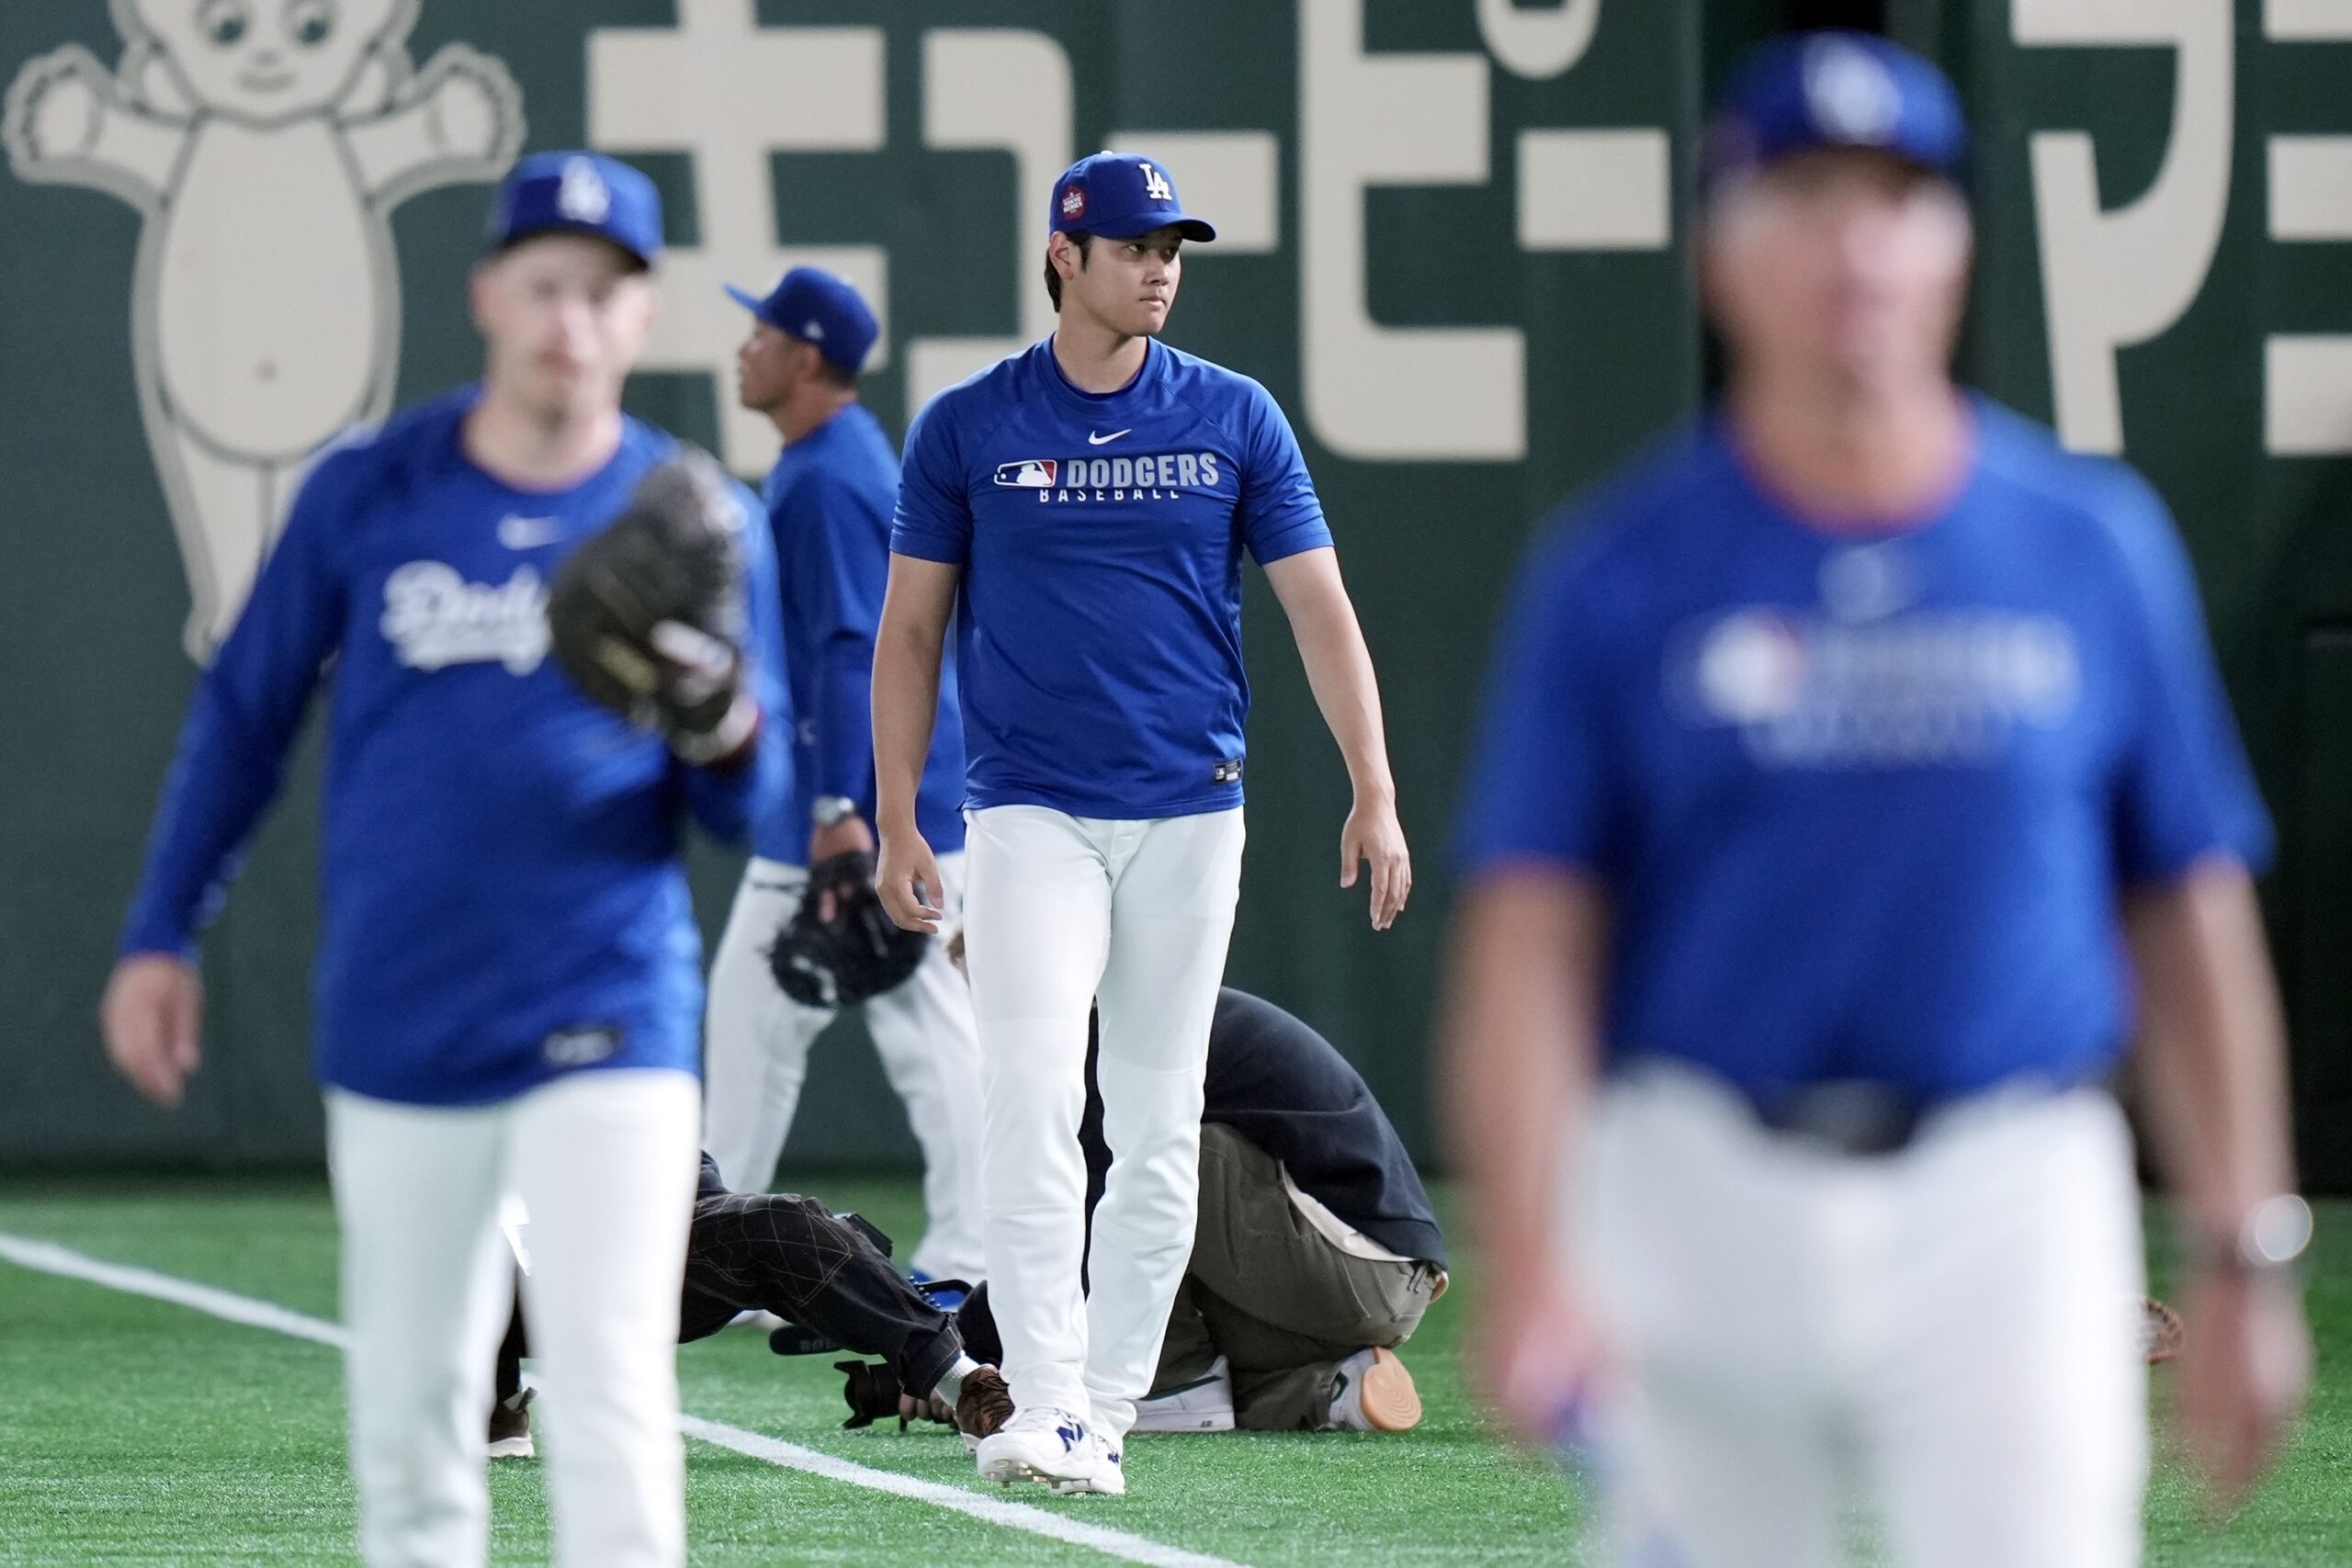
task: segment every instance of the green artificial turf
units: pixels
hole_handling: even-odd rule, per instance
[[[0,1264],[0,1563],[352,1562],[353,1491],[344,1467],[340,1366],[331,1349],[185,1309]],[[1422,1428],[1405,1438],[1322,1434],[1142,1438],[1129,1447],[1130,1496],[1063,1500],[979,1486],[958,1443],[941,1428],[841,1430],[839,1381],[827,1358],[775,1359],[757,1334],[733,1331],[680,1352],[683,1399],[689,1413],[891,1471],[1015,1501],[1254,1565],[1559,1562],[1570,1559],[1578,1509],[1574,1491],[1547,1466],[1501,1449],[1482,1431],[1454,1366],[1455,1346],[1478,1273],[1469,1266],[1406,1351],[1428,1408]],[[333,1317],[335,1236],[322,1185],[308,1181],[107,1181],[0,1185],[0,1228]],[[693,1442],[688,1447],[689,1532],[695,1563],[1105,1562],[1098,1553]],[[2268,1487],[2239,1518],[2222,1528],[2202,1517],[2178,1466],[2162,1460],[2149,1502],[2149,1562],[2160,1568],[2228,1564],[2264,1568],[2352,1563],[2352,1381],[2338,1348],[2352,1347],[2352,1204],[2324,1212],[2311,1288],[2322,1375],[2301,1438]],[[494,1562],[548,1561],[545,1491],[536,1464],[493,1465]],[[911,1182],[830,1183],[822,1196],[909,1238],[919,1226]]]

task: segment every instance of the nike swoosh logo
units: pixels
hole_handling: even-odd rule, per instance
[[[1132,427],[1106,434],[1090,434],[1088,438],[1090,445],[1100,446],[1120,438],[1131,433]]]
[[[500,543],[510,549],[522,550],[534,548],[550,542],[559,536],[560,530],[560,521],[551,517],[526,517],[510,514],[498,525],[497,534]]]

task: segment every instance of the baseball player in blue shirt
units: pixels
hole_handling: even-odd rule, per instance
[[[1464,807],[1445,1090],[1490,1269],[1474,1364],[1521,1432],[1590,1445],[1630,1562],[1744,1568],[1842,1561],[1845,1501],[1860,1492],[1901,1563],[2007,1568],[2120,1568],[2138,1562],[2146,1447],[2140,1226],[2130,1133],[2103,1086],[2136,1023],[2146,1105],[2193,1243],[2179,1409],[2216,1482],[2232,1492],[2251,1479],[2301,1393],[2309,1356],[2288,1261],[2309,1231],[2291,1189],[2279,1017],[2250,880],[2271,839],[2207,645],[2189,563],[2161,502],[2130,468],[2063,452],[2047,432],[1949,379],[1971,251],[1960,101],[1932,65],[1874,37],[1827,32],[1769,44],[1736,79],[1708,141],[1698,243],[1704,298],[1730,353],[1724,404],[1549,528],[1525,568],[1502,639]],[[1573,1203],[1559,1197],[1563,1149],[1578,1160]]]
[[[751,627],[717,731],[641,729],[594,702],[551,660],[547,585],[561,563],[618,513],[677,444],[619,412],[622,384],[652,327],[662,210],[650,180],[605,156],[570,152],[524,159],[505,181],[469,297],[488,350],[481,383],[411,410],[320,462],[190,708],[102,1015],[109,1055],[149,1098],[175,1104],[198,1063],[201,1002],[196,942],[269,798],[315,686],[330,688],[314,1025],[341,1246],[352,1457],[364,1557],[377,1566],[481,1563],[488,1532],[481,1435],[492,1358],[509,1311],[511,1263],[496,1221],[505,1197],[528,1204],[537,1272],[526,1306],[545,1371],[557,1556],[563,1563],[674,1564],[684,1561],[683,1471],[674,1367],[680,1276],[696,1175],[700,951],[681,861],[682,813],[734,838],[786,786],[782,689],[773,567],[751,495],[727,484],[716,499],[738,512]]]
[[[1356,795],[1341,836],[1342,886],[1370,863],[1373,923],[1390,924],[1410,888],[1372,667],[1299,447],[1273,399],[1256,382],[1157,343],[1178,288],[1182,244],[1214,239],[1210,225],[1184,212],[1167,171],[1150,159],[1106,152],[1072,165],[1054,189],[1045,279],[1061,317],[1054,335],[936,397],[910,430],[873,682],[882,896],[902,926],[935,931],[944,910],[944,880],[917,811],[947,626],[956,625],[967,763],[968,954],[986,1102],[981,1174],[987,1268],[1018,1415],[978,1453],[982,1475],[1080,1492],[1124,1492],[1119,1446],[1149,1384],[1194,1227],[1204,1057],[1238,889],[1246,689],[1239,626],[1241,556],[1258,559],[1292,624],[1314,691],[1345,757]],[[1114,1152],[1081,1291],[1085,1174],[1078,1140],[1090,1009],[1099,1003],[1104,1134]]]
[[[784,600],[787,673],[798,725],[794,745],[794,791],[755,826],[751,859],[712,967],[706,1033],[706,1146],[729,1181],[743,1190],[765,1190],[791,1126],[811,1046],[838,1009],[799,1003],[781,988],[768,955],[810,887],[811,867],[849,868],[871,886],[875,798],[869,682],[888,564],[890,520],[899,483],[897,451],[857,394],[857,375],[879,333],[874,313],[847,280],[806,265],[789,271],[766,297],[730,290],[754,317],[738,360],[740,401],[773,418],[786,445],[764,487]],[[908,1258],[919,1278],[978,1280],[983,1274],[978,1190],[981,1077],[968,989],[938,942],[931,942],[908,977],[862,1004],[872,1043],[923,1151],[926,1234]],[[952,659],[942,672],[942,713],[916,797],[917,822],[937,855],[950,911],[960,910],[963,886],[963,746]]]

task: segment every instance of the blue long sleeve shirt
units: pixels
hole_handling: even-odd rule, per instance
[[[319,944],[313,982],[316,1071],[323,1083],[389,1101],[435,1105],[493,1103],[582,1067],[696,1067],[702,994],[700,944],[679,853],[687,815],[721,838],[738,839],[789,789],[788,722],[772,552],[751,495],[741,493],[751,619],[750,677],[765,718],[751,758],[725,771],[685,767],[662,741],[589,701],[548,657],[545,587],[570,549],[606,524],[675,442],[632,420],[613,459],[577,487],[556,492],[516,491],[467,459],[458,434],[477,394],[468,389],[400,415],[372,440],[334,452],[312,472],[233,632],[200,682],[184,727],[123,938],[123,951],[187,953],[220,905],[245,840],[280,784],[285,759],[315,686],[326,681],[329,705]]]
[[[813,804],[821,795],[847,797],[870,822],[876,811],[870,677],[888,570],[889,532],[899,480],[898,457],[876,418],[861,404],[854,403],[786,446],[763,489],[778,562],[791,700],[798,719],[794,748],[794,785],[780,809],[754,829],[755,852],[784,864],[807,864]],[[934,852],[949,853],[963,848],[964,732],[955,656],[951,649],[944,659],[933,741],[917,796],[917,825]]]

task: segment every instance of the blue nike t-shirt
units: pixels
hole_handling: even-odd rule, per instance
[[[605,467],[563,491],[518,491],[474,464],[460,443],[469,389],[401,414],[374,437],[325,457],[305,482],[236,626],[196,688],[123,937],[123,951],[193,954],[197,934],[218,909],[243,843],[273,795],[314,687],[329,685],[314,1020],[316,1072],[325,1083],[381,1100],[441,1106],[502,1102],[570,1071],[619,1067],[698,1068],[703,994],[701,949],[682,859],[684,817],[735,840],[790,786],[774,559],[752,495],[738,486],[750,626],[745,652],[764,724],[749,761],[727,770],[686,767],[658,737],[596,705],[550,658],[546,590],[565,558],[623,509],[644,474],[677,450],[672,436],[631,419]]]
[[[1274,400],[1257,382],[1153,341],[1136,379],[1110,395],[1081,392],[1059,370],[1049,338],[938,395],[910,429],[891,547],[898,554],[961,566],[957,631],[970,807],[1036,804],[1082,817],[1148,820],[1238,807],[1249,696],[1240,637],[1240,560],[1245,550],[1262,565],[1332,543],[1296,441]]]
[[[1851,1077],[1889,1083],[1928,1101],[1976,1091],[2024,1074],[2074,1083],[2104,1071],[2132,1026],[2118,896],[2126,886],[2171,880],[2207,855],[2265,863],[2270,830],[2212,661],[2189,565],[2163,503],[2125,467],[2064,453],[2042,429],[1978,399],[1973,471],[1939,513],[1874,532],[1809,527],[1758,488],[1720,417],[1699,425],[1546,532],[1527,565],[1502,638],[1460,828],[1458,856],[1472,881],[1522,866],[1575,868],[1604,887],[1614,916],[1605,1033],[1611,1065],[1663,1056],[1711,1069],[1766,1106],[1812,1083]]]
[[[898,454],[872,412],[855,402],[785,446],[763,488],[778,568],[787,674],[796,725],[792,793],[754,829],[754,852],[763,858],[792,865],[807,864],[814,800],[828,795],[850,799],[870,824],[875,812],[870,681],[875,642],[887,583],[890,525],[899,486]],[[956,664],[951,654],[941,671],[940,709],[917,799],[917,824],[934,852],[948,853],[963,847],[964,747]]]

